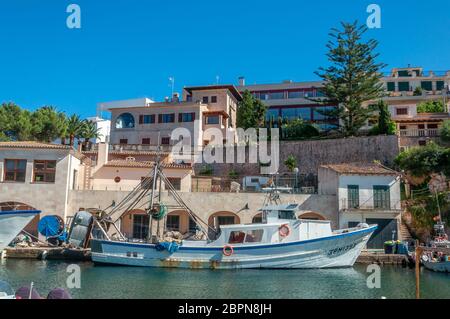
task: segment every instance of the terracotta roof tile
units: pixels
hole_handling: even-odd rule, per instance
[[[46,143],[31,141],[11,141],[9,142],[0,142],[0,148],[14,148],[35,149],[61,149],[70,150],[73,148],[72,147],[65,145],[58,144]]]
[[[373,163],[347,163],[343,164],[336,164],[322,165],[319,167],[329,169],[341,174],[362,175],[399,175],[395,171],[385,168],[380,165]]]
[[[118,167],[139,168],[150,168],[154,167],[154,162],[150,161],[141,161],[121,160],[112,160],[103,166],[106,167]],[[189,164],[180,164],[172,163],[170,164],[162,164],[163,169],[164,168],[185,169],[190,169],[193,167]]]

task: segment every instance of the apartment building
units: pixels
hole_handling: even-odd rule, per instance
[[[385,100],[388,104],[393,119],[397,124],[397,130],[400,137],[399,141],[401,149],[424,144],[429,140],[439,137],[439,128],[444,120],[449,119],[450,101],[449,87],[450,83],[450,71],[441,72],[425,71],[419,67],[408,67],[406,68],[395,68],[382,79],[387,93]],[[273,84],[257,84],[249,85],[245,84],[245,78],[240,77],[238,89],[240,92],[249,91],[257,98],[264,102],[269,108],[267,115],[267,121],[275,120],[275,125],[278,118],[294,119],[299,118],[317,125],[323,130],[338,128],[340,122],[336,119],[323,115],[322,110],[328,110],[336,107],[336,105],[323,105],[314,101],[324,97],[320,89],[324,82],[294,82],[289,80]],[[421,113],[417,111],[417,106],[424,101],[435,101],[442,100],[446,106],[444,112],[436,113]],[[364,129],[370,129],[373,123],[369,122]],[[367,101],[366,106],[374,103],[377,101]]]
[[[242,99],[241,95],[233,85],[216,85],[212,86],[185,87],[181,97],[177,94],[163,102],[151,102],[138,106],[134,105],[129,106],[125,100],[121,105],[114,102],[114,107],[107,108],[111,113],[112,126],[111,124],[110,144],[138,150],[155,150],[158,145],[167,150],[175,143],[171,138],[172,132],[176,129],[184,128],[190,133],[191,137],[190,145],[202,147],[211,141],[211,136],[204,135],[205,131],[210,128],[220,129],[224,137],[231,137],[235,143],[236,135],[236,112],[238,102]],[[108,106],[107,102],[102,104]]]
[[[290,80],[284,81],[282,83],[246,85],[245,80],[242,76],[239,80],[238,90],[242,93],[247,90],[256,98],[264,102],[269,107],[266,117],[266,121],[274,121],[275,126],[279,118],[290,120],[300,118],[308,122],[314,123],[324,130],[334,129],[338,127],[339,123],[337,119],[324,115],[322,111],[329,110],[336,107],[336,105],[322,105],[312,100],[323,98],[324,96],[320,89],[323,85],[322,82],[294,82]]]
[[[383,78],[386,87],[387,95],[384,99],[388,104],[393,119],[397,125],[397,129],[401,149],[406,149],[412,146],[424,145],[429,141],[439,138],[439,129],[441,128],[443,121],[450,119],[450,94],[449,90],[450,82],[450,71],[439,72],[425,71],[419,67],[410,67],[406,68],[394,68],[389,75]],[[444,106],[443,112],[429,113],[423,113],[418,107],[420,104],[427,101],[441,101]]]

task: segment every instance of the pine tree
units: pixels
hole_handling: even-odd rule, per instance
[[[245,129],[252,128],[260,128],[265,127],[266,115],[267,110],[267,106],[259,100],[254,97],[247,89],[243,94],[243,99],[239,103],[237,113],[237,127]]]
[[[329,50],[327,56],[332,65],[326,68],[321,68],[315,73],[325,82],[322,90],[326,98],[314,101],[329,105],[330,104],[338,105],[338,107],[330,111],[322,111],[325,115],[338,118],[341,122],[341,129],[345,136],[349,136],[356,135],[359,129],[364,126],[371,114],[371,109],[362,106],[363,102],[379,99],[385,95],[385,91],[381,81],[382,75],[379,71],[387,65],[375,62],[379,55],[374,53],[378,43],[377,41],[372,39],[364,42],[363,37],[367,30],[366,25],[358,26],[357,22],[352,23],[342,23],[342,30],[336,29],[332,29],[330,36],[333,38],[328,42],[327,47]]]

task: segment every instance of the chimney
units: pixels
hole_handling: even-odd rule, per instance
[[[246,77],[242,76],[238,78],[239,84],[239,86],[245,86],[245,78]]]
[[[107,143],[99,143],[98,146],[97,160],[96,167],[97,169],[102,167],[103,166],[108,162],[109,152],[109,144]]]

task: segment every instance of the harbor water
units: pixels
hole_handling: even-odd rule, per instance
[[[414,270],[397,266],[381,266],[381,288],[369,289],[367,285],[368,275],[367,266],[358,265],[353,268],[343,269],[309,270],[243,270],[225,271],[118,267],[96,266],[91,263],[77,263],[80,270],[80,288],[74,288],[69,290],[74,298],[135,298],[139,299],[168,298],[187,299],[194,298],[217,299],[238,298],[276,299],[303,298],[375,299],[384,298],[407,299],[415,297],[415,277]],[[52,289],[58,287],[67,287],[67,281],[71,274],[68,270],[69,263],[50,261],[2,259],[0,265],[0,280],[7,281],[16,289],[32,283],[43,297]],[[435,273],[421,269],[421,292],[423,298],[450,298],[450,275]]]

